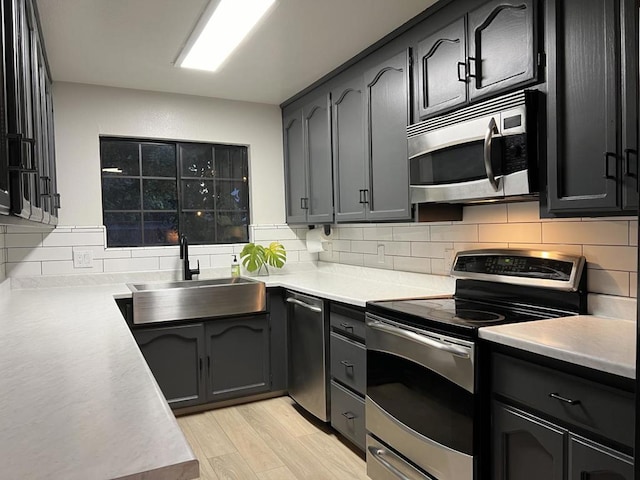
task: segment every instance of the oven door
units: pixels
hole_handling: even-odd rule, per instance
[[[371,435],[389,447],[389,453],[398,452],[397,458],[407,457],[410,462],[438,480],[472,480],[474,475],[473,436],[475,347],[473,343],[439,334],[414,329],[368,313],[366,322],[367,364],[366,428]],[[373,452],[369,452],[372,466],[368,465],[369,475],[375,480],[387,478],[375,473],[383,464]]]

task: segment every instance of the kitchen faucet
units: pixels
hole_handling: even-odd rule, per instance
[[[194,274],[200,274],[199,263],[199,259],[197,262],[197,269],[191,269],[190,266],[188,251],[188,240],[185,234],[180,236],[180,259],[183,259],[183,273],[184,280],[192,280]]]

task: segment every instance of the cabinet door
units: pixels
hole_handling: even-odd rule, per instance
[[[286,215],[287,223],[306,223],[306,211],[305,204],[307,200],[306,172],[303,139],[304,139],[302,110],[301,109],[283,117],[283,123],[285,174],[286,183],[285,187],[286,205]]]
[[[634,476],[633,458],[577,436],[570,435],[569,440],[569,471],[568,480],[632,480]]]
[[[360,75],[357,78],[332,91],[331,95],[332,103],[333,123],[334,196],[335,214],[336,222],[346,222],[364,220],[366,217],[365,196],[367,172],[366,168],[364,135],[365,131],[365,101],[363,79]]]
[[[267,290],[267,297],[269,316],[270,338],[271,385],[273,391],[287,390],[288,386],[288,359],[287,316],[287,310],[283,295],[284,291],[279,288],[272,288]]]
[[[467,89],[465,45],[465,19],[463,17],[428,37],[419,43],[417,49],[419,114],[421,119],[465,103],[467,99]]]
[[[245,396],[270,391],[269,321],[266,315],[250,317],[241,317],[211,321],[206,324],[205,335],[206,340],[208,387],[207,400],[216,401]]]
[[[549,0],[547,12],[549,69],[548,74],[548,140],[547,146],[548,180],[548,204],[550,213],[569,213],[588,214],[614,212],[620,209],[618,190],[620,166],[618,131],[620,110],[619,104],[620,88],[620,41],[618,0]]]
[[[564,480],[564,453],[565,431],[539,419],[523,412],[504,405],[498,402],[493,402],[493,430],[492,434],[493,454],[493,473],[492,478],[496,480]]]
[[[409,197],[409,168],[407,146],[406,128],[410,120],[408,96],[409,88],[409,51],[405,50],[365,73],[367,120],[366,138],[367,142],[367,157],[369,173],[369,194],[366,199],[369,203],[369,220],[402,220],[410,218]]]
[[[468,14],[469,73],[471,80],[469,87],[469,96],[471,100],[532,81],[536,78],[537,58],[537,51],[535,39],[535,21],[534,0],[491,0]]]
[[[623,61],[622,94],[622,116],[623,126],[622,130],[623,178],[622,194],[623,192],[622,204],[623,210],[635,213],[638,207],[638,185],[639,179],[638,156],[638,128],[639,104],[637,79],[639,75],[638,56],[638,42],[625,40],[638,38],[638,9],[634,0],[622,0],[621,9]]]
[[[331,135],[330,102],[329,95],[323,95],[303,108],[305,139],[305,151],[307,164],[308,180],[307,220],[308,224],[327,223],[333,223],[333,199],[332,176]]]
[[[153,328],[134,330],[133,334],[157,382],[167,401],[172,408],[177,408],[204,403],[206,391],[204,387],[203,363],[204,355],[203,324],[171,327]]]

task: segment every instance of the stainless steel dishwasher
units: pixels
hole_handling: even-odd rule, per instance
[[[310,296],[288,291],[286,297],[288,308],[289,354],[289,394],[299,405],[322,421],[329,421],[329,400],[328,377],[329,366],[328,351],[328,317],[323,300]]]

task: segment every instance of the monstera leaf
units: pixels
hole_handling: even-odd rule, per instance
[[[278,268],[282,268],[286,261],[286,251],[284,247],[281,243],[277,242],[272,242],[268,247],[264,249],[265,257],[266,260],[269,265]]]
[[[268,271],[267,264],[276,268],[282,268],[286,261],[286,251],[283,245],[278,242],[273,242],[267,247],[252,243],[246,244],[240,254],[242,263],[249,272],[260,271],[263,267]]]
[[[242,263],[249,272],[254,272],[260,269],[265,263],[265,249],[263,246],[252,243],[248,243],[243,249],[240,254],[241,260],[242,258]]]

